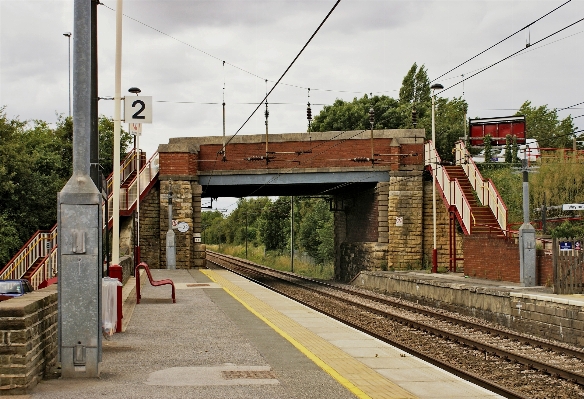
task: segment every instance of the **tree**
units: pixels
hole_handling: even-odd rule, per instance
[[[260,217],[259,226],[260,236],[266,250],[275,250],[282,252],[287,248],[289,239],[290,213],[290,204],[289,197],[279,197],[273,202],[270,201],[263,210]]]
[[[414,63],[402,81],[402,85],[399,92],[399,103],[405,118],[406,125],[404,127],[412,128],[413,126],[411,119],[406,117],[409,112],[410,116],[415,109],[418,120],[426,117],[430,111],[431,104],[430,89],[430,82],[424,65],[418,68],[417,64]]]
[[[537,107],[531,105],[531,101],[525,101],[516,114],[526,116],[526,134],[527,138],[537,139],[541,147],[547,147],[566,148],[572,146],[572,133],[576,130],[574,126],[572,117],[569,116],[559,121],[556,109],[548,109],[547,105]]]
[[[304,250],[319,264],[329,263],[333,260],[334,242],[334,226],[333,215],[329,210],[328,203],[321,199],[311,199],[307,198],[300,201],[299,214],[298,240],[301,247]]]
[[[369,110],[372,106],[375,113],[374,129],[397,129],[404,125],[404,117],[397,101],[387,96],[372,96],[365,95],[359,99],[355,97],[352,102],[348,102],[338,99],[331,106],[324,106],[320,113],[315,117],[312,123],[311,131],[337,131],[360,130],[370,129]]]
[[[98,127],[99,133],[99,157],[100,163],[104,176],[109,176],[113,171],[113,164],[114,124],[114,120],[103,115],[99,117]],[[120,141],[120,160],[124,159],[133,140],[132,136],[121,128]]]
[[[48,123],[40,120],[26,121],[7,118],[4,108],[0,108],[0,205],[0,258],[0,264],[6,263],[22,244],[27,241],[36,230],[49,228],[56,223],[57,201],[57,194],[72,175],[72,148],[73,126],[72,119],[59,116],[56,128],[51,128]],[[103,116],[100,119],[100,147],[103,159],[106,163],[106,174],[111,170],[113,149],[113,121]],[[131,138],[128,133],[122,134],[121,151],[123,157]]]

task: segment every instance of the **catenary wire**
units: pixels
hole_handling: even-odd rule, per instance
[[[332,13],[337,7],[341,0],[337,0],[331,9],[311,36],[281,76],[276,82],[271,89],[265,96],[250,115],[241,126],[226,143],[225,145],[229,144],[234,137],[239,133],[251,118],[255,114],[262,104],[268,97],[291,68],[299,57],[321,28],[328,19]]]
[[[528,48],[528,47],[521,49],[510,55],[486,67],[475,73],[444,89],[440,91],[442,93],[477,75],[506,60],[522,52]],[[584,20],[584,18],[582,18],[541,39],[535,42],[534,45],[543,41],[581,22]]]
[[[431,81],[433,82],[462,66],[481,55],[512,37],[524,30],[528,28],[532,25],[549,15],[565,5],[572,0],[569,0],[564,3],[556,8],[530,23],[524,27],[515,32],[491,46],[474,56],[455,67],[444,73]]]

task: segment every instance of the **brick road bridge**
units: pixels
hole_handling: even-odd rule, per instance
[[[438,266],[454,271],[464,262],[464,273],[488,278],[518,281],[520,269],[507,267],[510,261],[518,266],[518,250],[512,241],[504,240],[512,236],[507,227],[507,209],[491,180],[484,180],[461,141],[454,147],[455,161],[452,166],[443,163],[431,142],[424,142],[424,130],[386,130],[366,131],[324,132],[272,135],[267,147],[263,135],[236,136],[223,148],[223,137],[173,138],[147,160],[144,153],[131,152],[122,163],[120,195],[120,253],[126,275],[130,274],[135,237],[133,216],[137,206],[138,180],[140,189],[140,245],[143,259],[153,268],[166,268],[165,238],[168,227],[168,191],[172,183],[174,219],[189,224],[187,233],[177,232],[177,268],[200,267],[204,265],[205,253],[201,238],[201,198],[309,195],[328,198],[334,217],[335,277],[340,280],[350,279],[361,270],[392,270],[428,268],[432,261],[433,238],[432,174],[436,179],[436,201]],[[35,288],[57,280],[57,225],[49,231],[37,231],[0,271],[0,279],[28,278]],[[107,184],[108,205],[107,224],[111,230],[113,217],[113,175],[109,176]],[[484,263],[485,254],[496,261],[497,267]]]
[[[201,199],[224,197],[314,195],[330,197],[330,208],[334,215],[335,249],[335,274],[338,279],[348,279],[362,269],[419,268],[424,260],[425,249],[423,235],[423,211],[424,129],[406,130],[374,130],[372,140],[370,131],[320,132],[293,134],[270,134],[267,148],[264,135],[235,136],[227,145],[223,154],[223,137],[201,137],[171,138],[168,144],[159,145],[159,181],[141,203],[141,223],[140,242],[142,259],[154,267],[166,268],[165,237],[168,226],[168,191],[172,183],[174,219],[188,223],[190,227],[186,233],[177,233],[177,268],[200,267],[204,262],[204,248],[195,238],[201,236]]]

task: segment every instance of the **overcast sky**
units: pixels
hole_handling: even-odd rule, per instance
[[[224,1],[124,0],[122,88],[123,94],[132,86],[140,87],[143,95],[153,95],[153,123],[143,127],[142,148],[150,154],[171,137],[221,135],[223,85],[227,112],[226,135],[234,134],[255,107],[265,94],[267,78],[269,89],[287,67],[334,4],[335,0],[285,1]],[[311,104],[330,104],[337,98],[349,101],[366,93],[385,94],[397,98],[402,79],[414,62],[425,65],[432,80],[561,5],[565,1],[395,1],[343,0],[283,80],[270,97],[269,130],[274,133],[306,132],[307,87],[311,88]],[[68,114],[68,39],[62,33],[73,31],[73,1],[47,0],[0,0],[0,104],[8,115],[22,120],[39,119],[54,123],[58,114]],[[463,96],[469,104],[469,117],[511,116],[527,99],[537,106],[546,104],[551,108],[564,108],[584,101],[583,80],[584,21],[472,78],[461,84],[444,92],[445,98]],[[584,17],[584,2],[574,0],[517,35],[439,80],[446,87],[511,54]],[[109,97],[114,95],[115,15],[116,0],[101,0],[105,4],[98,7],[99,96]],[[261,134],[264,128],[263,106],[239,134]],[[101,100],[99,113],[113,117],[113,101]],[[560,117],[584,115],[582,107],[558,112]],[[323,105],[313,105],[313,115],[317,115]],[[575,119],[575,124],[581,127],[584,117]]]

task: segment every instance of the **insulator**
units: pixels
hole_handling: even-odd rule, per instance
[[[308,101],[307,108],[307,118],[309,121],[312,120],[312,114],[310,104]]]
[[[358,157],[351,159],[355,162],[367,162],[371,161],[371,159],[366,157]]]
[[[369,120],[372,125],[373,125],[373,124],[375,120],[375,113],[373,107],[371,107],[369,111]]]
[[[417,111],[414,109],[412,109],[412,123],[414,127],[417,125]]]

